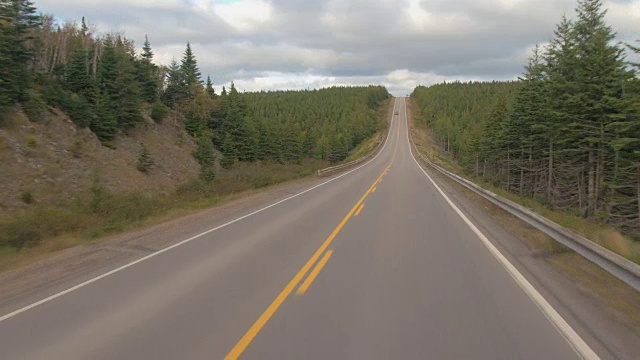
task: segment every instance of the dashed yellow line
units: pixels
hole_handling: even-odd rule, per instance
[[[225,360],[237,359],[246,349],[255,337],[270,319],[303,278],[304,276],[332,242],[340,231],[357,210],[363,203],[366,198],[374,189],[378,181],[384,174],[381,174],[354,206],[311,257],[279,294],[242,337],[225,357]],[[384,170],[386,171],[391,167],[389,166]]]
[[[365,205],[366,204],[361,204],[357,210],[354,215],[357,216],[360,214],[363,209]]]
[[[297,295],[303,295],[318,275],[329,259],[333,252],[333,250],[328,250],[309,275],[299,288],[298,287]]]

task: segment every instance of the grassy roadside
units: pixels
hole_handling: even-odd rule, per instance
[[[327,162],[308,158],[299,164],[259,163],[247,164],[239,163],[233,170],[220,172],[215,180],[210,183],[194,180],[184,184],[173,193],[168,195],[138,193],[111,193],[96,180],[91,189],[78,196],[79,200],[58,206],[44,205],[37,205],[29,210],[12,214],[0,220],[0,271],[11,269],[37,260],[57,251],[81,244],[96,241],[105,236],[159,223],[228,201],[274,185],[313,175],[318,168],[328,166]]]
[[[578,233],[612,251],[640,265],[640,243],[626,236],[615,229],[604,224],[596,223],[567,212],[555,210],[531,197],[520,196],[493,185],[482,178],[478,178],[466,173],[457,163],[441,152],[433,142],[428,127],[414,123],[411,130],[416,144],[421,153],[437,164],[451,171],[468,179],[482,187],[494,193],[519,204],[557,223]]]
[[[637,310],[640,306],[640,295],[633,289],[604,270],[557,242],[553,239],[466,188],[452,181],[447,181],[450,185],[460,192],[494,220],[506,231],[523,240],[534,256],[542,259],[567,276],[578,285],[581,291],[594,295],[611,309],[615,310],[615,316],[640,334],[640,314]],[[561,212],[553,211],[530,199],[520,197],[494,187],[487,183],[466,175],[457,164],[441,154],[431,140],[429,131],[426,127],[411,123],[411,130],[416,149],[433,161],[453,172],[464,176],[485,188],[513,201],[517,202],[562,225],[572,229],[588,237],[587,234],[602,234],[598,236],[589,238],[620,254],[626,254],[631,258],[637,255],[637,246],[628,239],[620,240],[621,235],[601,225],[589,223],[583,219]]]
[[[171,194],[147,194],[133,191],[129,193],[111,193],[96,179],[92,187],[79,195],[77,200],[58,205],[35,205],[26,211],[14,213],[0,218],[0,272],[19,267],[46,257],[58,251],[78,245],[97,241],[106,236],[157,224],[254,193],[276,185],[314,175],[317,169],[328,167],[329,163],[322,160],[306,159],[298,164],[284,164],[273,162],[239,163],[231,170],[221,170],[212,183],[205,183],[199,180],[193,180],[184,184]],[[349,157],[354,159],[365,156],[375,149],[379,141],[383,141],[386,131],[386,127],[352,151]],[[391,113],[390,106],[391,102],[387,102],[380,109],[380,117]]]

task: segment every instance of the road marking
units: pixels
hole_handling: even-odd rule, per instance
[[[357,216],[360,214],[363,209],[365,205],[366,204],[361,204],[359,208],[357,210],[354,215]]]
[[[489,240],[467,217],[450,199],[423,168],[416,159],[411,148],[408,126],[407,127],[407,139],[412,157],[417,166],[443,197],[446,201],[474,233],[476,234],[491,253],[501,264],[535,304],[560,333],[574,351],[583,359],[594,360],[601,359],[589,346],[547,301]],[[405,115],[406,113],[406,99],[405,101]]]
[[[377,187],[374,187],[371,192],[372,193],[374,193],[377,189]]]
[[[252,216],[316,189],[354,172],[366,166],[375,160],[382,154],[388,143],[394,122],[392,117],[390,122],[390,126],[382,148],[373,158],[361,165],[353,169],[319,184],[269,205],[223,224],[181,241],[177,243],[162,249],[112,270],[52,295],[11,312],[0,317],[0,322],[4,321],[29,310],[58,298],[123,270],[190,242],[208,234]],[[394,105],[393,110],[395,111],[397,101],[394,101]]]
[[[312,256],[278,295],[274,300],[225,357],[225,360],[237,359],[246,349],[255,337],[286,299],[308,271],[332,242],[357,209],[371,192],[379,178],[384,175],[381,174],[352,208]]]
[[[333,252],[333,250],[328,250],[322,258],[316,265],[315,267],[302,284],[298,289],[296,295],[303,295],[308,289],[311,284],[315,279],[318,275],[329,259]]]

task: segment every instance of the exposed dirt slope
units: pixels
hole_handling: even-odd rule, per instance
[[[48,117],[43,121],[36,123],[31,122],[20,112],[11,117],[0,129],[0,214],[28,207],[28,193],[32,193],[33,203],[46,203],[53,204],[73,201],[84,194],[96,180],[112,191],[148,191],[168,193],[173,191],[178,185],[198,175],[199,166],[192,155],[195,145],[183,129],[182,124],[169,119],[158,125],[146,116],[144,124],[133,130],[126,136],[118,136],[113,149],[103,146],[90,130],[77,128],[66,115],[52,108]],[[141,143],[148,149],[155,164],[147,174],[140,172],[136,166],[138,156],[141,150]]]

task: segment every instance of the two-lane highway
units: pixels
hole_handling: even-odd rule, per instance
[[[317,187],[221,227],[189,239],[177,239],[174,246],[34,304],[0,316],[0,359],[220,359],[224,358],[271,359],[550,359],[595,358],[595,354],[544,300],[451,203],[413,159],[408,139],[405,100],[399,97],[394,103],[400,114],[393,117],[387,140],[379,155],[365,165]]]

